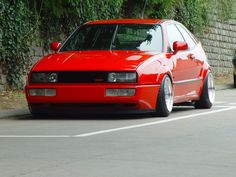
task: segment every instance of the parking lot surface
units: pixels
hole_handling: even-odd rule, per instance
[[[118,115],[90,116],[54,117],[34,118],[29,115],[18,117],[10,117],[0,119],[0,177],[72,177],[76,176],[87,177],[149,177],[153,176],[170,177],[197,177],[201,176],[206,177],[236,177],[236,171],[236,89],[228,89],[222,90],[216,92],[216,102],[212,109],[198,110],[192,107],[182,106],[175,107],[171,115],[167,118],[159,118],[148,115]]]

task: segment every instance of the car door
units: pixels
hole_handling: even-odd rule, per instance
[[[202,52],[200,51],[196,41],[189,31],[186,28],[179,24],[176,25],[180,32],[184,38],[189,47],[189,52],[188,56],[189,64],[189,68],[192,72],[189,73],[189,77],[197,82],[199,80],[201,80],[201,73],[203,65],[204,59],[204,58],[201,54]]]
[[[175,24],[168,24],[166,27],[167,36],[168,42],[168,47],[169,53],[172,53],[171,57],[169,58],[172,60],[173,64],[172,74],[173,76],[173,84],[175,92],[174,102],[179,102],[186,101],[183,99],[186,99],[185,96],[191,94],[192,90],[193,89],[185,86],[194,78],[192,72],[192,66],[190,65],[194,64],[189,59],[190,54],[189,50],[179,51],[175,54],[173,54],[173,44],[176,41],[185,41],[182,35],[178,29]]]

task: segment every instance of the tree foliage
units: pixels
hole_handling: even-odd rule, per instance
[[[131,0],[127,0],[124,4],[124,9],[126,9],[130,7],[134,7],[133,11],[131,11],[123,10],[126,12],[124,13],[125,17],[134,17],[134,16],[138,18],[142,16],[141,13],[143,10],[145,2],[147,2],[147,4],[145,10],[145,17],[152,18],[169,19],[173,19],[179,21],[189,28],[192,32],[202,32],[208,21],[208,15],[210,4],[210,0],[140,0],[142,1],[136,0],[137,1]]]
[[[35,1],[37,7],[43,7],[42,9],[38,8],[36,9],[37,14],[40,18],[41,23],[40,26],[40,33],[43,40],[45,49],[47,49],[50,40],[60,40],[63,36],[67,36],[79,25],[87,21],[103,19],[120,18],[121,7],[124,0],[59,0],[55,1],[49,0],[45,0],[43,1]]]

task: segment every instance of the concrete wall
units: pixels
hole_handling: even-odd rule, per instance
[[[4,89],[5,89],[6,83],[6,75],[3,74],[3,71],[0,64],[0,91]]]
[[[234,58],[236,50],[236,12],[234,16],[234,18],[227,21],[222,22],[222,21],[218,19],[216,12],[210,15],[210,20],[211,20],[208,28],[205,34],[198,36],[203,46],[208,57],[208,59],[210,63],[213,68],[213,73],[216,75],[224,75],[231,74],[233,70],[232,59]]]

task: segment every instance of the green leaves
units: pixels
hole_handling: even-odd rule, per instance
[[[7,0],[2,0],[0,3],[0,11],[1,15],[0,22],[0,47],[1,45],[0,54],[0,62],[4,64],[4,67],[7,73],[7,79],[9,86],[13,89],[20,89],[23,85],[23,81],[20,79],[25,72],[26,68],[26,64],[30,63],[30,58],[29,54],[30,42],[32,38],[31,26],[33,25],[31,22],[31,13],[25,5],[24,1],[16,1],[10,2]]]
[[[43,7],[41,15],[37,9],[37,12],[41,23],[39,27],[40,34],[43,41],[44,46],[45,50],[48,50],[49,43],[54,40],[62,40],[72,32],[76,27],[85,22],[93,20],[119,18],[121,14],[121,7],[123,3],[123,0],[60,0],[56,1],[48,0],[43,0]],[[35,1],[36,7],[40,7],[41,1]],[[35,3],[30,3],[33,4]]]
[[[209,14],[218,12],[218,15],[221,20],[229,19],[233,15],[233,11],[236,11],[236,5],[235,0],[125,0],[123,4],[123,17],[134,18],[140,18],[144,7],[145,1],[147,2],[144,15],[145,18],[149,18],[174,19],[184,24],[190,30],[195,33],[200,33],[204,31],[209,22]]]

